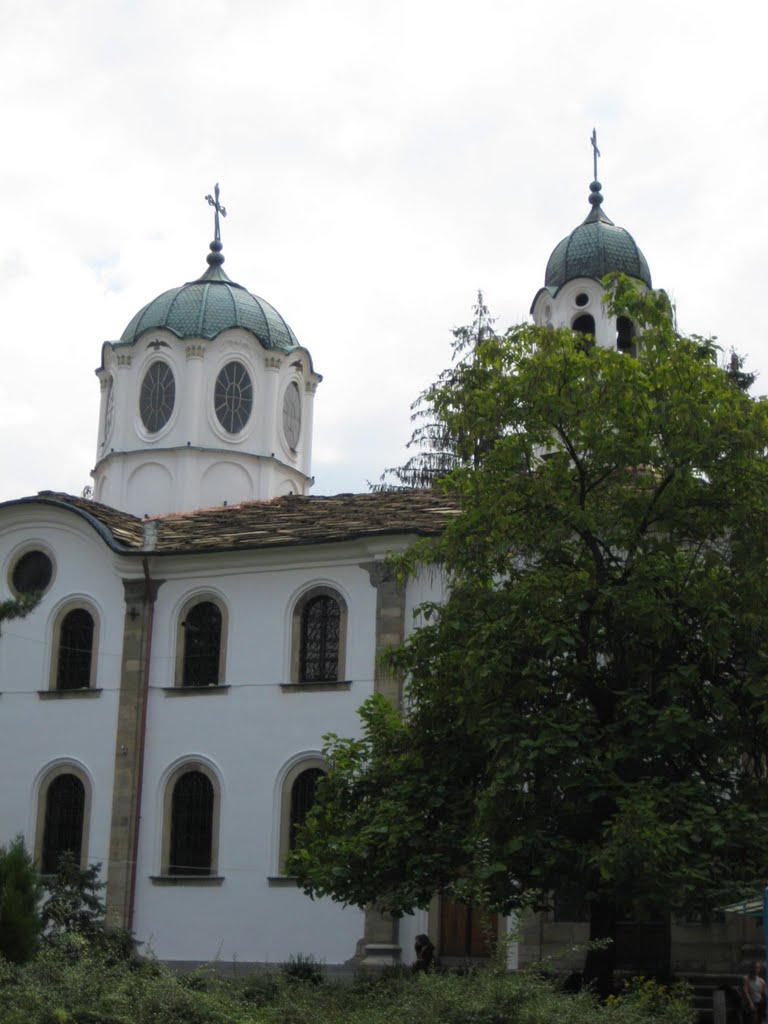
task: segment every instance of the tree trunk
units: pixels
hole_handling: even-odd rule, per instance
[[[616,959],[616,909],[613,899],[598,898],[590,902],[590,943],[597,941],[605,943],[604,947],[588,950],[585,961],[584,974],[584,985],[592,984],[597,994],[604,999],[613,992],[614,986],[613,976]]]

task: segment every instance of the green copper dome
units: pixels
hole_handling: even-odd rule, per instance
[[[223,259],[220,241],[214,241],[207,259],[210,268],[198,279],[165,292],[150,302],[133,317],[121,336],[120,344],[133,344],[146,331],[161,328],[167,329],[180,338],[199,337],[211,340],[226,329],[240,327],[253,333],[264,348],[288,352],[300,346],[296,336],[282,317],[270,304],[229,279],[222,267]]]
[[[591,193],[589,199],[592,208],[587,218],[556,246],[548,261],[545,278],[545,286],[555,290],[574,278],[585,277],[601,280],[607,273],[621,272],[652,286],[650,272],[646,259],[629,232],[613,223],[600,208],[603,201],[600,183],[594,180],[590,186]]]

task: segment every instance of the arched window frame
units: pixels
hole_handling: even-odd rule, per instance
[[[321,585],[315,586],[301,594],[294,606],[292,617],[291,667],[290,676],[292,683],[308,687],[334,686],[345,682],[346,674],[347,603],[341,593],[332,586]],[[303,678],[302,655],[305,613],[309,605],[318,597],[328,597],[336,601],[339,609],[339,634],[337,671],[334,679],[312,681]]]
[[[169,775],[163,788],[163,822],[161,852],[161,875],[152,877],[154,882],[161,882],[179,883],[188,885],[218,883],[222,881],[218,873],[219,841],[221,793],[220,781],[217,774],[210,765],[200,759],[190,759],[178,764]],[[172,829],[173,796],[176,785],[185,775],[193,772],[198,772],[207,777],[213,788],[213,802],[211,818],[211,849],[209,871],[205,874],[192,874],[172,873],[170,864]]]
[[[44,861],[45,851],[44,847],[49,794],[51,785],[62,776],[70,775],[79,780],[83,787],[84,794],[79,863],[82,869],[88,866],[88,852],[92,795],[92,786],[90,778],[83,767],[73,762],[61,762],[45,770],[41,778],[38,788],[35,840],[35,862],[41,867]]]
[[[292,798],[294,785],[303,773],[310,770],[319,770],[326,774],[328,770],[328,765],[324,758],[318,753],[303,755],[292,763],[284,773],[279,792],[279,836],[277,864],[278,868],[278,878],[287,878],[284,871],[285,860],[291,848],[292,814]]]
[[[50,667],[49,690],[58,693],[67,693],[76,694],[84,691],[96,689],[100,626],[100,617],[95,607],[88,601],[81,599],[71,599],[58,610],[55,617],[52,632],[51,663]],[[93,621],[93,630],[91,644],[90,669],[86,686],[61,688],[59,684],[59,672],[62,649],[62,628],[68,615],[75,611],[85,611],[90,615]]]
[[[212,686],[220,687],[225,685],[225,679],[228,627],[228,613],[226,605],[219,596],[208,592],[203,592],[195,595],[185,602],[178,616],[176,636],[176,651],[174,681],[174,687],[189,691],[193,691],[207,688],[191,685],[185,682],[185,671],[186,634],[185,625],[187,617],[196,606],[205,603],[211,603],[217,607],[221,616],[221,629],[219,643],[219,649],[218,670],[216,682]]]

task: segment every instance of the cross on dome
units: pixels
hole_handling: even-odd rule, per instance
[[[208,195],[205,198],[209,205],[213,206],[215,210],[215,229],[214,240],[219,243],[221,242],[219,214],[225,218],[227,214],[226,208],[219,202],[220,188],[217,182],[214,189],[214,196]]]
[[[601,154],[597,144],[596,130],[593,126],[593,131],[591,137],[591,143],[593,150],[593,168],[594,172],[593,177],[594,182],[598,180],[598,174],[597,161]]]

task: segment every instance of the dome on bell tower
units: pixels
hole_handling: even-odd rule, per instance
[[[589,201],[592,208],[583,222],[557,244],[548,260],[545,277],[545,287],[555,291],[574,278],[592,278],[599,281],[608,273],[620,272],[641,281],[648,286],[652,286],[650,271],[646,259],[632,236],[627,230],[614,224],[602,210],[603,199],[600,182],[596,180],[591,183]]]

